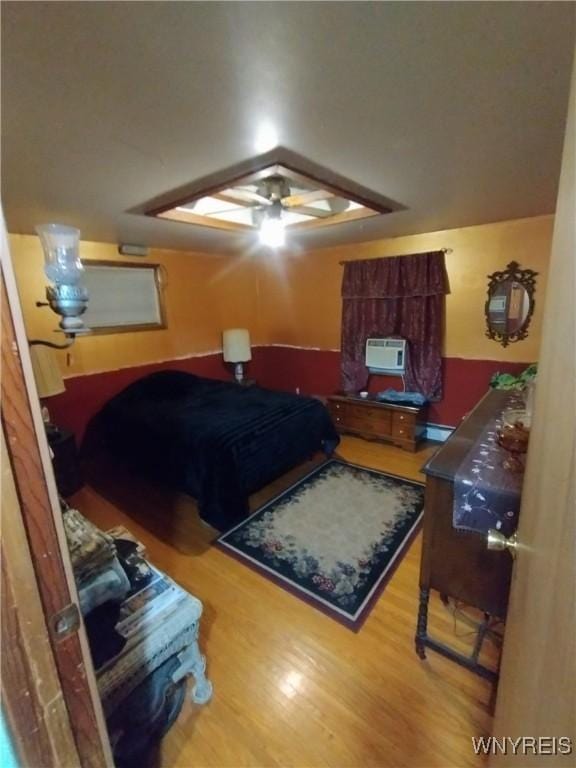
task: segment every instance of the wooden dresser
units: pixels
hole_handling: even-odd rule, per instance
[[[356,396],[334,395],[327,398],[327,407],[338,430],[355,434],[367,439],[389,441],[402,448],[415,451],[419,441],[423,438],[426,426],[427,406],[412,406],[401,404],[384,403],[371,396],[365,399]]]
[[[453,527],[454,478],[464,458],[488,422],[502,407],[508,393],[492,390],[487,394],[447,440],[422,468],[426,478],[424,522],[420,580],[420,605],[416,638],[416,649],[419,656],[425,659],[425,647],[430,648],[490,679],[494,679],[495,675],[477,663],[477,658],[465,657],[431,638],[427,631],[428,603],[431,589],[436,590],[444,597],[450,597],[476,608],[488,615],[502,619],[506,618],[512,568],[512,559],[507,551],[491,551],[487,549],[485,537],[478,533],[458,530]]]

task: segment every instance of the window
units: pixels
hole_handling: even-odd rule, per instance
[[[89,300],[87,309],[83,319],[86,327],[97,333],[115,333],[128,331],[161,329],[166,327],[160,276],[160,266],[155,264],[137,265],[100,261],[92,261],[84,263],[85,271],[84,282],[89,292]]]

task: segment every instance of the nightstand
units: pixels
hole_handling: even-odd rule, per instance
[[[74,433],[65,429],[59,429],[47,435],[49,444],[53,454],[52,462],[58,491],[62,497],[67,498],[76,492],[82,487],[83,483],[78,454]]]

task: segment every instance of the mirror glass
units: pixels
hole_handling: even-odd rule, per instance
[[[488,322],[492,329],[511,334],[518,332],[527,319],[530,302],[528,291],[520,284],[510,279],[497,285],[491,294],[488,311],[489,315]]]
[[[522,270],[516,262],[511,262],[506,270],[489,275],[488,295],[485,308],[487,327],[486,335],[500,342],[505,346],[514,341],[518,341],[526,337],[529,323],[534,307],[535,278],[537,273],[531,270]]]

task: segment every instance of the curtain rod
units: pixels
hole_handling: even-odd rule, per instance
[[[367,259],[355,259],[343,260],[338,263],[341,265],[343,265],[347,263],[351,263],[361,261],[369,261],[374,260],[369,258]],[[452,253],[454,249],[450,248],[441,248],[440,251],[446,254]],[[406,255],[421,255],[419,254],[403,254]],[[375,257],[378,258],[387,258],[385,257]],[[430,253],[428,251],[421,253]]]

